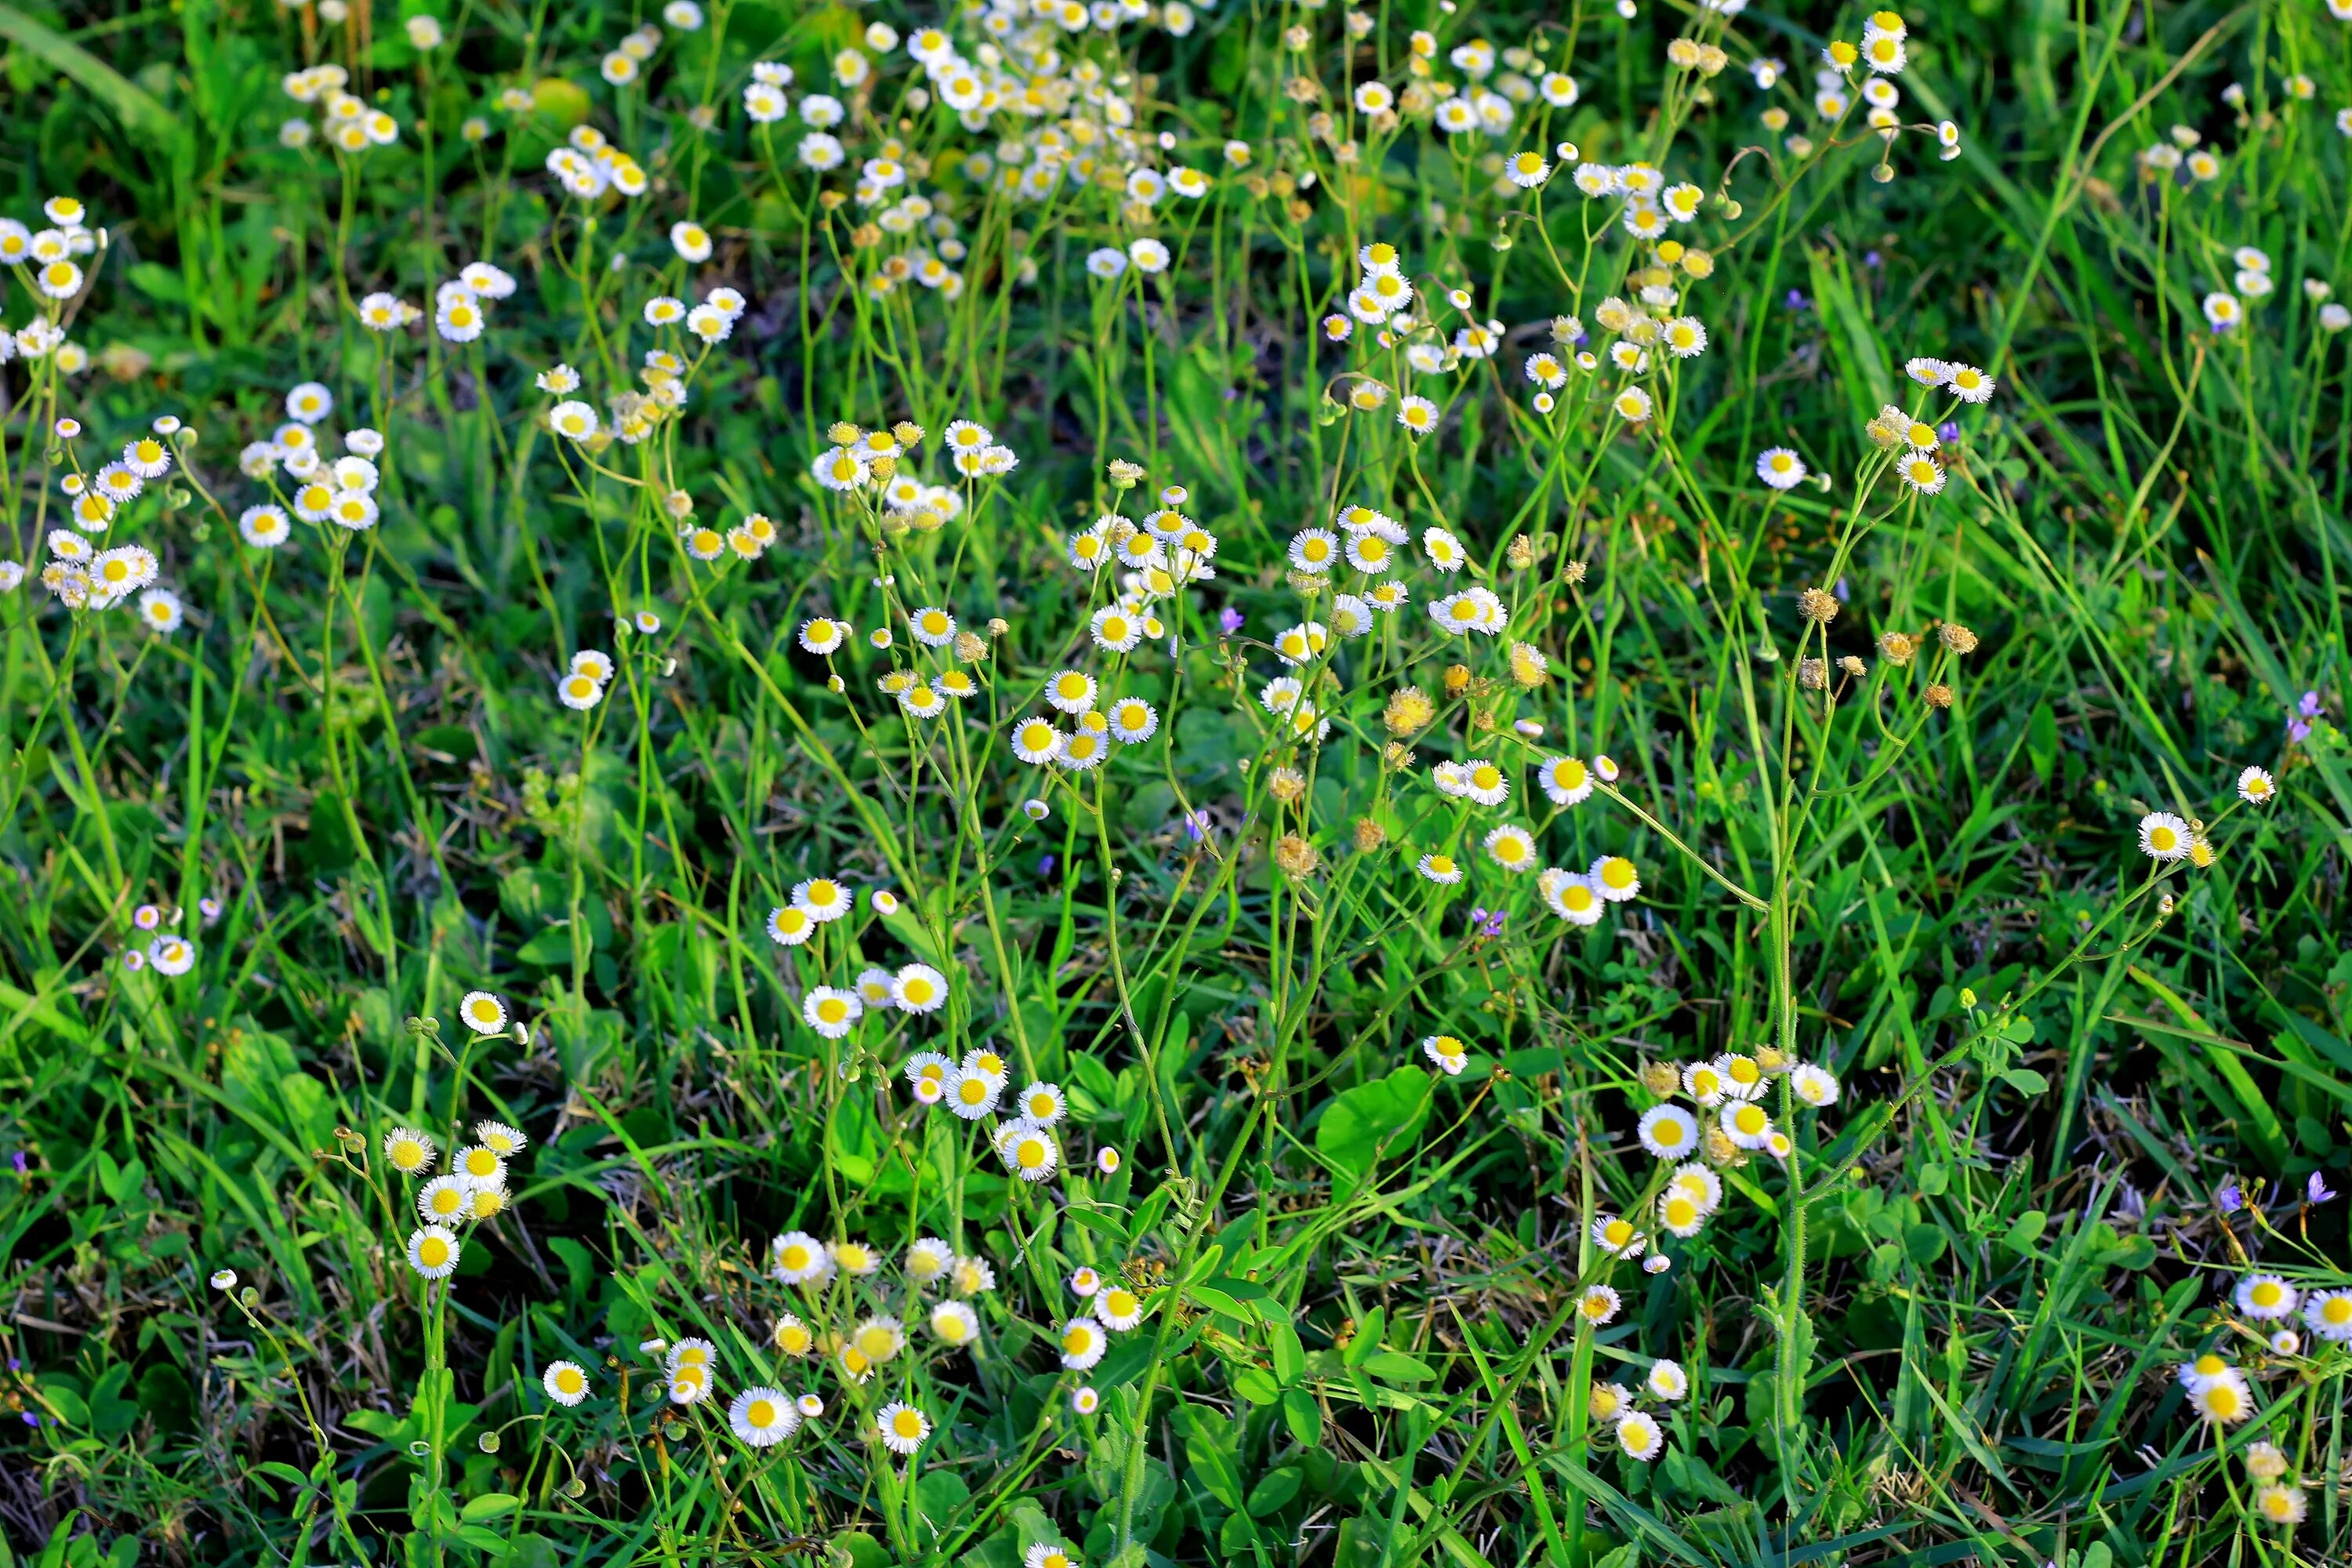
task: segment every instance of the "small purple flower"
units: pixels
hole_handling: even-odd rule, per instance
[[[1874,269],[1882,268],[1884,264],[1883,258],[1880,252],[1874,249],[1866,251],[1863,259],[1866,268]]]
[[[1235,607],[1227,605],[1219,612],[1219,627],[1225,636],[1231,636],[1239,632],[1244,624],[1244,616]]]
[[[1476,933],[1488,938],[1498,937],[1502,934],[1505,917],[1505,911],[1479,907],[1473,908],[1468,918]]]
[[[2307,690],[2299,700],[2296,710],[2299,715],[2306,719],[2317,718],[2324,711],[2316,690]]]
[[[1042,855],[1037,865],[1040,876],[1051,876],[1055,865],[1055,857],[1049,853]]]
[[[2315,1170],[2308,1174],[2306,1185],[2306,1202],[2315,1205],[2325,1203],[2339,1194],[2326,1184],[2322,1173]]]
[[[2290,743],[2301,743],[2308,739],[2312,731],[2311,725],[2302,718],[2290,715],[2286,727],[2286,738]]]
[[[1212,832],[1213,825],[1207,811],[1194,809],[1186,811],[1183,816],[1183,826],[1188,836],[1194,843],[1204,842]]]
[[[11,1161],[16,1173],[21,1176],[28,1173],[28,1161],[26,1156],[21,1150],[12,1152]]]
[[[1946,420],[1937,428],[1938,442],[1948,443],[1957,441],[1961,434],[1961,428],[1957,421]]]
[[[1801,290],[1791,288],[1787,293],[1785,300],[1786,306],[1790,310],[1802,312],[1810,308],[1810,303]]]
[[[37,1415],[30,1411],[24,1411],[21,1418],[27,1426],[37,1427],[40,1426],[40,1419]]]
[[[2214,1195],[2215,1206],[2223,1214],[2236,1213],[2244,1206],[2242,1191],[2239,1184],[2233,1180],[2225,1184]]]

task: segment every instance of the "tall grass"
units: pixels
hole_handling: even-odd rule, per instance
[[[2324,5],[1972,5],[1938,16],[1404,5],[186,5],[114,15],[0,4],[8,52],[0,555],[0,1236],[9,1283],[0,1562],[1114,1564],[2294,1563],[2346,1553],[2352,1031],[2347,903],[2345,309],[2352,37]]]

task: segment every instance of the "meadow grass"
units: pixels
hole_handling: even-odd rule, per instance
[[[1156,1565],[2297,1564],[2345,1559],[2352,1123],[2345,595],[2352,6],[1979,0],[1935,16],[1657,5],[990,0],[956,5],[198,0],[116,13],[6,1],[0,169],[0,1259],[7,1277],[0,1563]]]

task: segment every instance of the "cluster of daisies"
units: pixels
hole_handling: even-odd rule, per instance
[[[186,973],[194,965],[196,955],[195,942],[172,928],[181,924],[183,911],[176,908],[168,912],[155,904],[142,904],[132,913],[132,928],[147,939],[144,945],[126,945],[120,957],[124,969],[136,973],[151,966],[159,973],[170,977]],[[218,900],[207,897],[200,900],[201,914],[207,926],[218,918],[222,907]]]
[[[0,264],[14,271],[36,299],[49,301],[44,311],[13,331],[0,322],[0,366],[20,356],[30,362],[52,358],[58,369],[70,374],[87,367],[90,357],[81,345],[69,342],[58,318],[65,305],[82,292],[88,277],[79,258],[94,256],[102,242],[102,235],[88,226],[88,209],[76,196],[59,195],[47,199],[42,209],[47,224],[37,229],[14,217],[0,217]]]
[[[729,1405],[725,1417],[737,1440],[752,1448],[772,1447],[792,1436],[807,1421],[821,1417],[826,1409],[822,1396],[812,1391],[795,1396],[763,1384],[742,1388]],[[661,1357],[662,1385],[671,1404],[685,1408],[706,1403],[716,1390],[717,1348],[710,1341],[685,1336],[674,1342],[654,1338],[639,1344],[641,1353]],[[592,1391],[592,1379],[585,1367],[568,1360],[551,1361],[542,1373],[541,1386],[550,1398],[562,1406],[575,1407],[584,1403]]]
[[[1643,885],[1635,864],[1622,856],[1601,856],[1582,873],[1544,866],[1536,881],[1545,905],[1559,919],[1579,926],[1597,925],[1610,904],[1626,902],[1639,896]],[[1440,794],[1471,807],[1496,807],[1508,804],[1513,781],[1504,766],[1484,757],[1438,763],[1432,770],[1432,783]],[[1541,791],[1556,808],[1570,809],[1591,797],[1599,780],[1613,782],[1619,770],[1605,754],[1589,763],[1575,755],[1562,754],[1542,758],[1536,773]],[[1540,858],[1534,832],[1507,822],[1488,829],[1477,840],[1487,860],[1506,873],[1522,873],[1537,869]],[[1446,887],[1463,882],[1466,867],[1449,848],[1424,853],[1416,863],[1417,873],[1433,883]]]
[[[529,1146],[525,1135],[507,1123],[486,1120],[474,1125],[475,1142],[453,1152],[446,1171],[434,1174],[439,1161],[439,1145],[430,1134],[407,1127],[394,1127],[384,1134],[381,1143],[386,1163],[402,1176],[419,1181],[414,1202],[423,1225],[409,1236],[404,1251],[411,1268],[426,1279],[446,1279],[456,1270],[462,1250],[457,1226],[493,1218],[508,1207],[508,1162]]]
[[[1790,1104],[1819,1110],[1836,1104],[1842,1089],[1836,1076],[1822,1066],[1791,1061],[1775,1047],[1764,1047],[1748,1053],[1730,1052],[1689,1064],[1650,1062],[1642,1070],[1643,1086],[1658,1102],[1641,1113],[1636,1134],[1643,1150],[1658,1160],[1677,1162],[1656,1205],[1655,1224],[1677,1239],[1694,1237],[1720,1203],[1723,1190],[1716,1167],[1733,1168],[1758,1155],[1786,1161],[1795,1151],[1792,1140],[1762,1102],[1775,1084],[1784,1082]],[[1640,1256],[1654,1240],[1633,1221],[1601,1215],[1592,1226],[1595,1242],[1612,1256],[1628,1259]],[[1654,1273],[1664,1271],[1668,1262],[1654,1251],[1643,1266]],[[1675,1101],[1686,1098],[1696,1110]]]
[[[1822,48],[1812,79],[1813,92],[1806,106],[1831,133],[1853,110],[1857,97],[1866,108],[1865,124],[1890,147],[1905,129],[1897,111],[1903,97],[1893,79],[1907,67],[1908,25],[1894,11],[1878,11],[1866,17],[1860,43],[1834,38]],[[1791,118],[1789,109],[1775,101],[1760,110],[1759,121],[1770,133],[1786,134],[1785,146],[1792,157],[1806,158],[1816,150],[1811,136],[1790,132]],[[1796,91],[1786,61],[1759,54],[1747,68],[1759,92]],[[1701,57],[1702,47],[1677,40],[1685,48],[1669,46],[1669,63],[1712,76],[1723,68]],[[1961,133],[1957,124],[1947,119],[1933,127],[1940,160],[1949,162],[1961,155]],[[1890,167],[1877,176],[1882,182],[1893,176]],[[1864,72],[1858,85],[1853,75],[1858,68]]]
[[[239,468],[248,479],[268,487],[272,499],[245,508],[238,520],[239,535],[253,548],[274,551],[290,542],[293,518],[359,533],[374,528],[382,516],[376,496],[383,477],[377,459],[386,448],[383,434],[365,426],[352,428],[341,437],[341,457],[328,456],[329,436],[320,427],[334,412],[332,390],[315,381],[292,386],[285,399],[286,418],[267,440],[249,442],[239,453]]]
[[[141,620],[153,631],[168,634],[182,626],[185,612],[179,595],[156,584],[161,564],[154,552],[137,542],[104,546],[91,536],[108,531],[124,508],[173,468],[182,423],[169,415],[154,420],[149,432],[125,443],[119,457],[90,472],[84,468],[79,441],[84,427],[70,416],[56,420],[53,432],[69,470],[61,479],[70,525],[52,529],[47,535],[47,556],[38,578],[55,599],[71,609],[106,610],[137,598]],[[0,562],[0,592],[15,588],[24,576],[20,564]]]
[[[1895,453],[1895,468],[1905,487],[1916,493],[1932,496],[1943,489],[1948,477],[1939,453],[1947,443],[1958,437],[1958,428],[1947,415],[1943,424],[1933,424],[1890,404],[1865,424],[1865,434],[1876,447]],[[1973,365],[1935,357],[1918,356],[1906,361],[1906,375],[1920,387],[1946,392],[1960,405],[1981,405],[1992,397],[1996,380]],[[1775,447],[1760,452],[1754,466],[1758,479],[1772,489],[1786,491],[1804,481],[1811,472],[1800,455],[1788,447]]]
[[[1005,1106],[1011,1069],[1000,1054],[983,1047],[969,1052],[960,1060],[931,1051],[911,1055],[902,1066],[915,1100],[925,1106],[943,1104],[960,1119],[978,1122],[990,1118],[990,1142],[1010,1173],[1029,1184],[1048,1180],[1063,1167],[1063,1153],[1055,1129],[1069,1116],[1066,1097],[1058,1084],[1042,1080],[1030,1083]],[[1097,1151],[1093,1167],[1106,1178],[1119,1170],[1120,1157],[1116,1149],[1107,1146]]]
[[[2210,329],[2216,334],[2231,331],[2245,321],[2249,309],[2263,303],[2277,288],[2269,254],[2253,246],[2240,246],[2231,254],[2233,291],[2217,289],[2207,293],[2200,304]],[[2322,330],[2336,333],[2352,327],[2352,310],[2332,300],[2333,287],[2322,279],[2305,277],[2301,286],[2307,300],[2319,307],[2315,317]]]
[[[1108,759],[1113,743],[1139,746],[1159,733],[1161,717],[1153,703],[1139,695],[1109,696],[1104,683],[1125,672],[1124,654],[1169,635],[1159,608],[1180,595],[1187,584],[1213,579],[1219,540],[1182,510],[1192,498],[1185,486],[1171,483],[1157,492],[1158,506],[1135,521],[1115,510],[1067,538],[1065,555],[1077,571],[1094,575],[1117,566],[1117,592],[1088,616],[1088,637],[1097,650],[1111,656],[1115,675],[1099,677],[1076,668],[1061,668],[1047,679],[1039,696],[1069,728],[1060,728],[1054,717],[1032,716],[1015,721],[1009,733],[1010,750],[1020,763],[1084,773]],[[1142,471],[1117,461],[1111,467],[1113,481],[1122,491],[1134,488]],[[1297,717],[1309,730],[1316,724],[1310,704]],[[1044,808],[1032,802],[1031,816],[1041,816]]]
[[[1346,296],[1346,310],[1322,319],[1323,337],[1335,343],[1354,340],[1359,324],[1370,329],[1369,342],[1385,353],[1401,349],[1404,368],[1423,377],[1466,372],[1496,355],[1504,344],[1503,322],[1476,315],[1471,290],[1459,285],[1423,294],[1406,275],[1401,252],[1387,241],[1372,241],[1360,247],[1356,258],[1360,272],[1356,285]],[[1443,413],[1435,400],[1417,393],[1401,394],[1375,373],[1380,361],[1367,359],[1365,366],[1349,372],[1344,408],[1369,414],[1387,407],[1392,395],[1397,395],[1395,421],[1414,437],[1434,433]],[[1540,407],[1551,406],[1549,392],[1538,395]],[[1448,319],[1459,321],[1449,336],[1444,323]]]
[[[591,403],[573,395],[583,385],[580,374],[568,363],[559,363],[534,378],[537,388],[560,399],[545,414],[548,429],[592,454],[601,453],[616,441],[626,446],[639,445],[688,405],[690,366],[675,349],[656,343],[644,353],[638,374],[644,390],[628,389],[609,395],[603,416]],[[749,304],[740,291],[723,286],[709,289],[699,303],[690,307],[676,297],[664,295],[648,299],[640,314],[659,339],[675,342],[672,330],[681,328],[708,349],[729,337]],[[673,242],[708,255],[709,237],[698,226],[681,223],[676,230],[692,232]],[[664,499],[667,510],[684,525],[693,507],[683,492],[672,492]],[[773,542],[772,531],[761,546]]]
[[[1691,1382],[1683,1365],[1670,1358],[1653,1361],[1637,1393],[1617,1382],[1594,1382],[1587,1391],[1587,1408],[1591,1423],[1591,1442],[1612,1444],[1631,1458],[1646,1462],[1657,1457],[1664,1443],[1664,1408],[1681,1403],[1688,1394]],[[1615,1293],[1603,1286],[1591,1288],[1579,1301],[1580,1317],[1595,1325],[1607,1321],[1617,1310]],[[1653,1408],[1642,1408],[1645,1399]]]
[[[869,430],[844,420],[827,428],[831,446],[812,463],[811,474],[823,489],[838,493],[871,492],[864,498],[914,527],[913,514],[927,507],[940,511],[940,522],[956,516],[955,492],[948,487],[925,485],[905,470],[927,435],[922,427],[908,421]],[[966,480],[1011,473],[1020,460],[1010,447],[998,442],[987,427],[971,419],[951,421],[943,433],[942,447],[950,466]]]
[[[564,671],[557,679],[557,697],[563,707],[584,712],[595,707],[603,700],[606,688],[615,672],[614,661],[601,650],[581,649],[572,654]]]
[[[2304,1354],[2303,1335],[2289,1324],[2297,1318],[2311,1336],[2336,1346],[2352,1345],[2352,1290],[2338,1289],[2308,1292],[2276,1274],[2254,1273],[2239,1279],[2231,1292],[2231,1302],[2274,1357],[2284,1363]],[[2233,1363],[2217,1350],[2210,1350],[2179,1365],[2177,1375],[2191,1409],[2218,1428],[2239,1425],[2255,1415],[2260,1402],[2247,1368]],[[2289,1458],[2271,1443],[2258,1442],[2246,1447],[2242,1459],[2255,1488],[2252,1505],[2265,1522],[2292,1527],[2305,1519],[2307,1497],[2300,1482],[2290,1479]]]
[[[2201,822],[2189,820],[2171,812],[2158,810],[2144,813],[2137,826],[2137,841],[2140,851],[2163,867],[2185,861],[2201,869],[2211,865],[2216,853]],[[2256,764],[2242,768],[2235,783],[2236,796],[2247,805],[2263,806],[2276,799],[2277,784],[2273,773]]]
[[[348,73],[341,64],[326,63],[286,74],[281,79],[281,89],[290,101],[307,107],[322,106],[321,124],[315,129],[307,115],[289,118],[280,124],[278,134],[279,144],[291,148],[308,147],[315,134],[322,134],[333,150],[345,154],[361,154],[373,147],[394,145],[399,141],[400,126],[392,114],[347,91]]]

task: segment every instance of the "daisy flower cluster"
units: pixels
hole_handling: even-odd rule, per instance
[[[2307,1289],[2274,1273],[2254,1272],[2241,1278],[2231,1289],[2231,1303],[2249,1332],[2269,1353],[2262,1368],[2290,1371],[2305,1353],[2305,1333],[2327,1346],[2352,1346],[2352,1289]],[[2206,1351],[2178,1367],[2177,1376],[2195,1414],[2219,1426],[2235,1426],[2254,1415],[2261,1403],[2248,1366],[2234,1363],[2217,1349]],[[2263,1510],[2273,1522],[2295,1522]]]
[[[53,527],[45,537],[48,554],[38,579],[57,602],[72,610],[103,611],[137,599],[141,621],[152,631],[168,635],[184,624],[184,602],[171,590],[156,585],[162,565],[154,551],[137,542],[106,544],[93,536],[107,534],[152,482],[163,479],[173,468],[184,427],[176,416],[165,416],[152,421],[149,432],[127,441],[117,457],[93,470],[85,468],[79,438],[85,434],[78,419],[57,419],[51,432],[68,470],[58,482],[67,502],[68,526]],[[5,586],[15,587],[23,571],[10,562]]]
[[[378,493],[386,443],[381,432],[364,426],[352,427],[337,439],[323,427],[336,408],[332,391],[319,382],[303,382],[288,390],[284,402],[285,417],[268,439],[250,442],[239,452],[238,466],[246,477],[267,489],[268,499],[247,507],[238,519],[239,536],[253,549],[273,552],[290,542],[293,520],[361,534],[374,528],[382,519]],[[331,442],[341,447],[341,456],[330,456]]]
[[[0,217],[0,266],[14,275],[40,307],[39,313],[14,331],[0,321],[0,366],[20,357],[28,362],[47,361],[69,374],[88,367],[90,356],[79,344],[69,342],[63,321],[65,307],[83,295],[89,276],[82,262],[97,256],[106,243],[105,232],[89,227],[87,207],[78,197],[61,195],[47,198],[42,208],[43,224],[36,228],[13,216]]]
[[[1764,1103],[1777,1090],[1783,1115],[1804,1109],[1822,1110],[1836,1104],[1842,1092],[1838,1078],[1825,1067],[1791,1060],[1777,1047],[1760,1047],[1750,1052],[1729,1052],[1693,1063],[1652,1062],[1642,1069],[1643,1086],[1657,1102],[1642,1112],[1636,1131],[1643,1149],[1657,1160],[1678,1162],[1657,1205],[1657,1224],[1679,1238],[1694,1237],[1721,1200],[1721,1188],[1715,1171],[1739,1168],[1759,1155],[1786,1162],[1795,1153],[1794,1141]]]
[[[408,1126],[394,1126],[381,1137],[383,1159],[394,1173],[416,1184],[413,1203],[422,1225],[408,1237],[404,1253],[411,1268],[426,1279],[446,1279],[456,1271],[462,1251],[460,1232],[464,1226],[495,1218],[509,1206],[509,1162],[529,1146],[527,1135],[507,1123],[483,1119],[473,1127],[474,1142],[453,1149],[446,1169],[436,1173],[441,1157],[434,1136]]]
[[[337,154],[353,158],[375,147],[394,145],[400,140],[400,127],[394,116],[347,90],[350,79],[344,66],[326,62],[285,74],[279,85],[287,99],[307,110],[315,108],[320,116],[316,127],[307,113],[282,121],[278,132],[279,144],[297,149],[308,146],[318,133]]]
[[[639,314],[656,340],[643,354],[637,375],[643,390],[630,389],[609,394],[602,416],[592,403],[577,396],[583,380],[574,367],[562,362],[535,376],[536,388],[559,399],[545,412],[546,426],[567,444],[593,458],[603,455],[614,444],[637,447],[688,407],[693,376],[713,347],[729,338],[750,303],[739,290],[720,285],[707,291],[699,303],[690,306],[672,295],[656,295],[645,301]],[[723,547],[732,545],[737,554],[753,560],[775,541],[774,527],[755,512],[740,528],[746,539],[698,539],[692,503],[686,492],[674,489],[662,499],[689,552],[701,560],[716,559]],[[700,232],[696,225],[681,224],[678,227]],[[751,527],[755,518],[764,530]]]
[[[1140,747],[1160,731],[1160,712],[1146,697],[1131,691],[1108,695],[1126,682],[1136,649],[1171,635],[1160,611],[1178,612],[1185,586],[1214,579],[1219,539],[1183,510],[1192,498],[1184,486],[1170,484],[1157,492],[1158,506],[1137,521],[1118,510],[1143,475],[1130,464],[1113,463],[1113,480],[1122,496],[1112,510],[1066,539],[1064,555],[1075,569],[1094,580],[1087,635],[1101,661],[1095,671],[1073,666],[1051,674],[1039,695],[1052,712],[1015,720],[1008,737],[1016,762],[1078,776],[1102,765],[1114,746]],[[1288,716],[1295,724],[1312,730],[1318,721],[1311,705]],[[1310,631],[1297,627],[1292,647],[1303,663]]]
[[[134,931],[148,938],[142,947],[135,940],[122,950],[120,960],[126,970],[135,973],[152,966],[157,973],[169,977],[184,974],[193,968],[198,952],[194,941],[172,929],[181,924],[184,911],[176,908],[167,911],[155,904],[142,904],[133,910],[131,921]],[[207,897],[199,903],[206,925],[217,918],[221,908],[219,900]]]
[[[2208,824],[2161,809],[2142,814],[2137,827],[2137,847],[2160,869],[2185,863],[2200,869],[2211,867],[2217,857]],[[2237,775],[2233,788],[2238,804],[2257,808],[2273,804],[2279,793],[2276,779],[2269,771],[2258,765],[2247,765]]]
[[[1631,1459],[1645,1463],[1656,1458],[1664,1445],[1666,1420],[1690,1392],[1690,1377],[1679,1362],[1662,1358],[1653,1362],[1635,1390],[1615,1381],[1591,1383],[1587,1391],[1586,1404],[1595,1443],[1612,1445]],[[1621,1305],[1615,1291],[1605,1286],[1591,1286],[1579,1300],[1580,1321],[1595,1328],[1614,1318]]]
[[[1007,1102],[1011,1067],[1000,1054],[982,1047],[957,1059],[930,1050],[911,1054],[901,1066],[915,1101],[923,1106],[945,1105],[959,1120],[984,1124],[988,1142],[1010,1174],[1030,1184],[1045,1182],[1063,1170],[1065,1157],[1056,1130],[1069,1115],[1067,1098],[1057,1082],[1033,1080]],[[1116,1151],[1106,1146],[1095,1155],[1095,1169],[1106,1177],[1116,1173],[1120,1160]]]
[[[1400,248],[1382,239],[1358,247],[1359,280],[1345,297],[1345,310],[1324,317],[1321,331],[1328,342],[1356,342],[1356,354],[1346,375],[1342,409],[1364,414],[1381,410],[1396,398],[1395,421],[1410,437],[1424,437],[1438,431],[1444,416],[1439,403],[1424,394],[1404,392],[1407,373],[1423,379],[1466,374],[1500,353],[1505,337],[1504,322],[1476,314],[1475,295],[1465,287],[1423,288],[1408,278]],[[1530,380],[1543,380],[1539,371],[1529,369]],[[1359,324],[1370,330],[1359,338]],[[1538,400],[1549,408],[1548,394]]]

